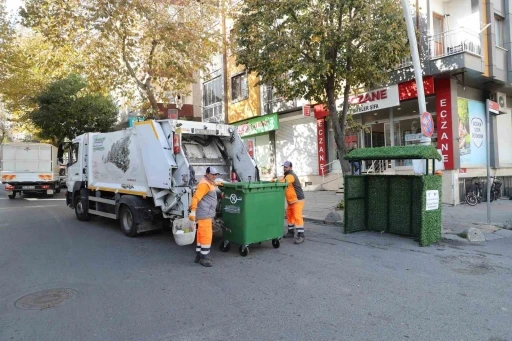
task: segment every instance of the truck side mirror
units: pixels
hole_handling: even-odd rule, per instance
[[[57,158],[59,165],[62,165],[63,163],[64,145],[64,143],[60,143],[58,147]]]

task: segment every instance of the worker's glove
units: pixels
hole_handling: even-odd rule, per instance
[[[277,181],[277,179],[276,178],[272,178],[270,181],[270,182],[274,182],[273,183]]]
[[[189,216],[189,220],[193,222],[197,221],[196,220],[196,212],[197,211],[193,210],[191,212],[190,210]]]
[[[218,186],[223,186],[225,181],[223,179],[219,178],[215,179],[215,185]]]

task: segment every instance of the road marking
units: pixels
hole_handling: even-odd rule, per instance
[[[46,201],[64,201],[67,199],[47,199],[31,198],[24,198],[24,200],[33,201],[41,200]]]
[[[21,208],[25,209],[30,208],[39,208],[56,207],[65,207],[61,205],[42,205],[40,206],[26,206],[8,207],[0,208],[0,210],[12,209]]]

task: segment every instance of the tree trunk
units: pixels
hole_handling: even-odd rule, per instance
[[[166,117],[159,117],[161,116],[158,109],[158,103],[154,95],[150,82],[150,78],[149,77],[146,81],[145,86],[143,90],[145,91],[147,98],[149,101],[153,112],[152,115],[154,119],[162,119]]]
[[[334,130],[334,135],[337,148],[338,156],[340,163],[342,168],[343,174],[351,174],[350,163],[343,158],[346,154],[345,137],[345,132],[346,120],[348,105],[348,97],[350,89],[349,85],[345,85],[344,96],[344,101],[342,113],[343,114],[339,115],[336,108],[336,101],[334,87],[334,83],[327,85],[326,89],[328,102],[329,116],[333,126]]]

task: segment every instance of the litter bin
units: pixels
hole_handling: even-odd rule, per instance
[[[285,191],[287,183],[259,182],[239,182],[237,183],[225,183],[221,188],[224,196],[221,201],[223,228],[223,240],[220,246],[220,250],[224,252],[228,251],[232,242],[240,245],[239,250],[240,255],[246,257],[249,253],[248,245],[270,240],[274,248],[280,247],[280,239],[283,234],[283,226]]]

